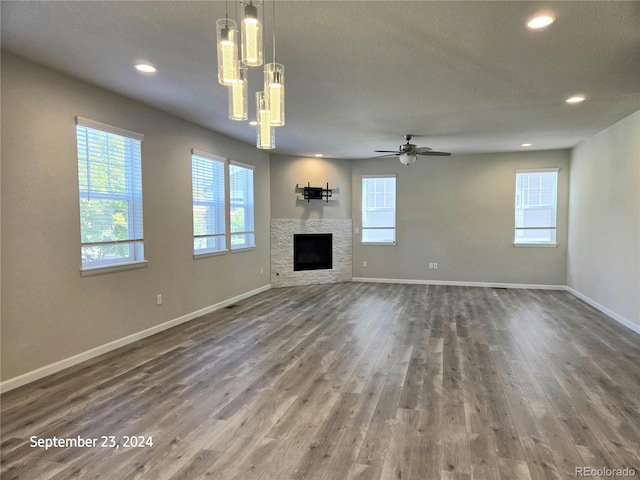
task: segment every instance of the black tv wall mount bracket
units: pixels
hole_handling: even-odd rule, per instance
[[[326,188],[320,187],[311,187],[309,181],[307,186],[301,187],[299,185],[295,188],[303,190],[303,198],[309,202],[313,199],[314,200],[324,200],[328,203],[333,194],[333,190],[329,188],[329,183],[326,184]]]

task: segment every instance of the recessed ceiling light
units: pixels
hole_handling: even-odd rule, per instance
[[[313,155],[316,157],[323,157],[324,155],[320,153]]]
[[[524,143],[520,145],[522,146],[520,147],[529,147],[533,145],[530,143]]]
[[[153,65],[145,63],[139,63],[135,65],[135,68],[139,71],[143,73],[154,73],[158,70]]]
[[[556,21],[555,15],[550,12],[540,12],[533,17],[528,20],[526,24],[527,28],[534,30],[542,29],[552,24]]]
[[[577,96],[573,96],[565,100],[566,102],[572,104],[579,103],[585,100],[585,97],[581,95],[575,95]]]

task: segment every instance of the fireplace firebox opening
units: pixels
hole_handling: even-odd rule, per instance
[[[293,244],[294,248],[294,271],[328,269],[332,269],[332,233],[323,233],[321,234],[294,234],[294,240]]]

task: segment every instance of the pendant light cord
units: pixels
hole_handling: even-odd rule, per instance
[[[275,65],[276,61],[276,23],[275,4],[275,0],[272,0],[273,10],[273,62]]]

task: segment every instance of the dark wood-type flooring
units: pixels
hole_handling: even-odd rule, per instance
[[[574,479],[577,467],[608,468],[634,467],[640,473],[640,337],[566,292],[437,286],[346,283],[271,290],[8,393],[2,396],[2,479],[80,479],[352,480],[457,480],[486,479],[521,480]],[[30,438],[100,438],[112,436],[121,445],[125,435],[152,437],[153,447],[32,448]]]

